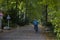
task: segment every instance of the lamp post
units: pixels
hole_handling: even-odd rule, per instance
[[[6,29],[10,29],[9,24],[9,20],[11,19],[10,15],[7,16],[8,24],[8,28]]]

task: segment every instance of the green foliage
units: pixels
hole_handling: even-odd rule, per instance
[[[4,13],[4,21],[7,22],[7,19],[6,18],[8,14],[11,16],[11,22],[14,23],[18,23],[20,26],[20,24],[24,25],[26,22],[28,23],[34,20],[34,18],[37,18],[39,21],[42,17],[43,19],[42,21],[46,22],[44,20],[45,20],[45,16],[46,10],[45,12],[46,7],[45,9],[44,5],[48,5],[47,9],[48,17],[48,22],[49,22],[53,23],[51,24],[55,26],[53,26],[54,30],[54,33],[58,33],[56,35],[58,40],[59,38],[60,40],[60,0],[7,0],[9,1],[5,0],[0,0],[0,11],[1,9]],[[24,12],[25,14],[25,19],[23,19],[24,17]],[[43,11],[44,11],[44,12],[43,13]],[[20,17],[20,18],[19,19],[19,17]],[[28,21],[29,22],[27,22],[27,21]]]
[[[58,40],[60,40],[60,0],[42,0],[37,3],[41,6],[43,6],[41,8],[44,10],[41,10],[44,11],[45,8],[42,8],[44,5],[48,5],[47,12],[48,14],[48,22],[49,22],[53,23],[51,24],[55,26],[51,26],[55,29],[53,29],[54,31],[52,32],[56,33],[57,39]],[[42,19],[43,18],[45,18],[43,14]],[[45,14],[46,11],[42,13]],[[46,19],[41,20],[44,21]],[[40,11],[40,12],[41,12],[41,11]]]
[[[56,1],[57,0],[53,0],[53,2],[49,4],[48,9],[48,21],[50,21],[54,26],[54,33],[56,33],[57,39],[58,40],[60,40],[60,13],[59,8],[60,4],[59,6],[60,2],[59,4],[58,0]],[[58,6],[57,7],[57,5],[58,5]]]

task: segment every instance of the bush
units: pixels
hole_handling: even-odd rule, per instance
[[[46,26],[51,30],[49,31],[54,32],[54,26],[51,22],[47,22],[47,25]]]

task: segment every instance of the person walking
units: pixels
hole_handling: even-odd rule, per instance
[[[35,32],[38,32],[38,21],[35,19],[33,22]]]

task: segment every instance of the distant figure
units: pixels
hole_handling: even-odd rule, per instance
[[[37,33],[38,31],[38,21],[36,19],[33,21],[34,29]]]

